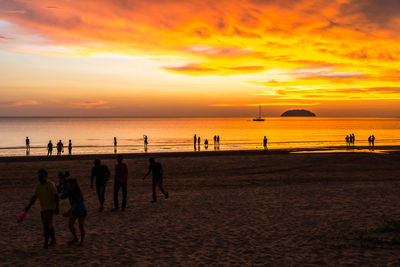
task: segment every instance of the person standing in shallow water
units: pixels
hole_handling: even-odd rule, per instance
[[[167,200],[169,196],[168,192],[165,191],[163,187],[163,170],[162,165],[158,162],[156,162],[154,158],[150,158],[149,160],[150,166],[149,164],[149,169],[148,171],[143,178],[143,181],[151,172],[152,174],[152,192],[153,200],[150,202],[154,203],[158,201],[157,200],[156,187],[158,186],[160,190],[164,195]]]
[[[264,150],[268,149],[267,148],[267,140],[266,136],[264,136],[263,143]]]
[[[127,199],[127,185],[128,169],[127,165],[123,162],[122,163],[123,158],[122,155],[118,155],[117,158],[117,163],[115,166],[115,173],[114,194],[114,209],[111,210],[114,211],[118,211],[119,209],[119,202],[118,198],[119,190],[122,189],[122,193],[123,197],[121,208],[123,212],[124,211],[126,207]]]
[[[148,140],[148,139],[147,135],[142,136],[144,137],[144,148],[145,152],[147,152]]]
[[[59,142],[57,144],[57,155],[60,156],[61,156],[61,154],[63,151],[64,146],[61,140],[59,140]]]
[[[101,213],[104,209],[104,205],[105,197],[106,185],[108,180],[110,176],[110,172],[107,166],[102,164],[100,160],[99,159],[95,159],[94,163],[94,167],[92,168],[91,181],[91,187],[93,190],[93,183],[95,178],[96,180],[95,179],[96,187],[96,191],[98,198],[100,206],[98,210]]]
[[[53,220],[54,214],[58,214],[59,205],[58,201],[58,197],[57,193],[56,188],[52,182],[48,178],[48,174],[46,170],[40,169],[38,172],[38,177],[39,183],[36,187],[35,192],[26,208],[25,207],[25,212],[28,213],[32,205],[39,199],[40,205],[41,218],[43,226],[44,236],[44,248],[48,249],[48,246],[52,246],[56,244],[55,234],[55,230],[53,224]],[[52,239],[49,245],[49,239]]]
[[[72,140],[69,140],[68,148],[68,152],[70,156],[72,153]]]
[[[26,150],[29,151],[30,151],[30,140],[27,136],[26,138]]]
[[[47,150],[48,150],[47,156],[51,156],[52,155],[53,147],[52,141],[50,140],[47,146]]]

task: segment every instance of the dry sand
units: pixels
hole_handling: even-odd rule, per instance
[[[400,154],[340,153],[309,154],[263,153],[202,154],[196,153],[180,153],[159,158],[165,169],[165,187],[170,193],[170,199],[164,200],[160,194],[159,203],[151,204],[151,179],[142,182],[141,178],[147,169],[147,157],[137,156],[125,160],[129,166],[128,209],[124,212],[111,213],[113,181],[108,184],[106,198],[106,211],[99,214],[96,194],[90,188],[90,173],[93,157],[77,157],[70,160],[0,160],[0,249],[0,264],[18,266],[71,266],[90,265],[94,266],[129,265],[273,265],[277,266],[300,265],[380,265],[400,265],[400,226],[395,222],[400,221]],[[66,219],[59,215],[55,219],[58,246],[46,250],[42,248],[42,230],[37,202],[23,223],[16,223],[16,217],[29,201],[37,182],[36,173],[39,168],[46,168],[53,180],[57,180],[57,172],[69,170],[72,177],[77,178],[85,195],[88,214],[86,223],[87,241],[84,248],[70,247],[66,244],[71,238]],[[113,155],[102,161],[112,169],[114,164]],[[61,201],[61,212],[69,207],[68,201]]]

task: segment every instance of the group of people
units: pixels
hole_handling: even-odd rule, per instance
[[[194,145],[194,150],[198,149],[199,151],[200,149],[201,144],[201,140],[200,136],[197,136],[197,134],[195,134],[193,139]],[[220,145],[220,137],[216,135],[215,135],[213,139],[214,141],[214,149],[219,149]],[[209,143],[208,139],[205,139],[204,144],[205,149],[208,149]]]
[[[57,185],[48,178],[47,170],[41,169],[38,172],[38,178],[39,182],[29,203],[24,210],[25,214],[29,211],[32,205],[39,199],[41,216],[44,234],[44,249],[56,244],[55,233],[55,229],[53,223],[53,216],[59,214],[59,199],[64,199],[68,198],[70,203],[70,209],[63,213],[63,216],[69,218],[69,228],[74,238],[67,244],[71,245],[77,243],[82,246],[85,239],[85,229],[84,224],[87,214],[87,210],[82,192],[78,184],[77,179],[70,178],[69,172],[59,173],[59,184]],[[119,192],[122,188],[122,200],[121,211],[126,210],[127,199],[128,166],[123,160],[122,155],[117,155],[117,162],[115,166],[114,189],[114,208],[110,211],[115,212],[119,210],[119,202],[118,198]],[[101,163],[100,159],[95,159],[91,174],[91,189],[96,184],[96,192],[99,203],[99,213],[104,210],[105,195],[107,183],[111,174],[107,166]],[[163,186],[163,169],[161,163],[157,162],[154,158],[150,158],[148,172],[144,175],[143,180],[152,173],[152,203],[157,202],[157,194],[156,189],[158,186],[166,199],[170,196]],[[76,221],[78,221],[80,232],[80,240],[79,240],[74,227]]]
[[[62,153],[64,153],[64,143],[63,145],[62,140],[58,140],[60,141],[56,144],[57,154],[57,156],[61,156]],[[51,140],[49,140],[49,142],[47,146],[47,152],[48,150],[47,156],[51,156],[52,154],[53,148],[53,144]],[[68,149],[68,154],[71,155],[72,153],[72,140],[69,140]]]
[[[354,147],[355,143],[355,137],[354,133],[351,134],[346,136],[345,138],[347,146],[353,145]]]
[[[368,139],[369,147],[374,147],[375,141],[375,137],[376,136],[372,135],[371,136],[370,135]]]

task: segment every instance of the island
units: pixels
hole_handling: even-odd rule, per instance
[[[312,112],[307,110],[287,110],[289,111],[285,111],[282,115],[281,113],[281,117],[313,117],[317,116]]]

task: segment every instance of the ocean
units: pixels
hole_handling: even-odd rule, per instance
[[[193,151],[193,134],[200,136],[202,144],[200,150],[205,150],[203,143],[207,138],[209,143],[208,150],[214,150],[214,135],[220,136],[220,150],[235,150],[262,149],[264,136],[268,137],[268,148],[273,149],[304,148],[315,148],[341,146],[345,146],[345,136],[354,132],[357,145],[364,146],[368,145],[368,137],[373,134],[376,138],[375,146],[387,146],[400,145],[400,118],[365,118],[321,117],[278,117],[266,118],[264,122],[255,122],[250,118],[125,118],[100,118],[52,117],[48,118],[40,117],[20,117],[16,118],[2,117],[0,121],[0,156],[21,156],[26,155],[25,144],[25,137],[29,137],[31,144],[30,155],[47,155],[46,145],[51,139],[54,145],[60,140],[67,146],[68,140],[72,140],[74,154],[114,153],[113,138],[117,137],[118,142],[117,153],[138,153],[145,152],[143,142],[144,135],[148,136],[148,152],[189,151]],[[65,147],[64,155],[69,152]]]

